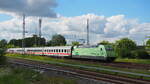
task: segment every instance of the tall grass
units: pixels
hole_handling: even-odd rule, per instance
[[[130,59],[126,58],[122,59],[123,58],[119,58],[114,61],[116,62],[128,62],[133,63],[146,64],[150,64],[150,59]]]
[[[76,84],[76,81],[72,79],[69,79],[69,80],[65,78],[59,77],[49,77],[45,75],[43,75],[38,72],[33,71],[33,70],[21,68],[12,68],[8,67],[10,68],[0,68],[0,84]]]

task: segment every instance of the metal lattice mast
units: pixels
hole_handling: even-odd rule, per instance
[[[42,33],[41,30],[42,19],[39,19],[39,37],[41,38]]]
[[[39,19],[39,33],[38,46],[42,45],[41,44],[41,34],[42,36],[41,27],[42,19]]]
[[[25,45],[25,14],[23,14],[23,31],[22,36],[23,34],[22,39],[22,46],[24,53],[25,51],[25,47],[24,49]]]
[[[89,45],[89,19],[87,19],[87,45]]]

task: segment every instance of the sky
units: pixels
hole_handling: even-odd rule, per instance
[[[95,44],[103,40],[107,40],[113,42],[120,39],[121,38],[127,37],[133,40],[138,44],[142,44],[146,40],[146,36],[150,35],[150,0],[12,0],[0,0],[0,31],[1,31],[0,35],[0,39],[5,39],[9,40],[15,38],[17,39],[22,38],[22,15],[25,14],[26,16],[26,31],[29,31],[26,35],[26,37],[32,36],[34,34],[38,34],[38,19],[42,17],[42,36],[49,40],[51,39],[52,35],[57,34],[61,34],[65,36],[68,42],[75,41],[79,41],[79,39],[85,39],[86,37],[86,20],[89,19],[90,37],[90,42],[91,44]]]
[[[60,15],[69,16],[78,16],[89,13],[92,13],[100,15],[111,16],[115,15],[122,14],[126,15],[127,18],[137,18],[141,20],[139,21],[146,22],[150,22],[150,9],[149,11],[150,7],[150,0],[58,0],[58,2],[59,6],[56,8],[56,12],[62,14]]]

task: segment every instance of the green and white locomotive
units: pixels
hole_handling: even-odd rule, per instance
[[[111,61],[115,60],[116,56],[113,48],[111,45],[99,45],[97,46],[82,46],[74,47],[72,53],[72,58],[80,58],[91,59],[102,60]]]

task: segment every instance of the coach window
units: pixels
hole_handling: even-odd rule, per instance
[[[66,49],[64,51],[66,54]]]

